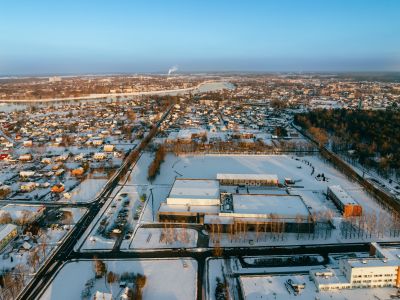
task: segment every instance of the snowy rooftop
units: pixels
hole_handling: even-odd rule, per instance
[[[379,258],[356,258],[352,259],[349,259],[345,261],[350,265],[351,268],[361,268],[380,267],[391,267],[396,266],[396,268],[399,264],[399,261],[388,260]]]
[[[345,276],[341,270],[336,268],[328,268],[324,269],[315,269],[310,271],[313,275],[317,284],[347,284],[350,282],[349,281]],[[320,275],[317,274],[322,274]]]
[[[11,232],[17,228],[17,226],[12,224],[6,224],[4,225],[0,225],[0,241],[1,241],[8,236]]]
[[[219,182],[216,180],[191,179],[176,179],[172,188],[169,195],[169,198],[182,198],[187,199],[185,198],[208,199],[219,199]]]
[[[344,205],[357,205],[358,203],[339,185],[332,185],[334,186],[329,186],[329,188]]]
[[[259,215],[264,215],[275,214],[284,217],[295,218],[297,214],[303,216],[308,216],[309,212],[306,206],[303,202],[300,196],[294,195],[273,195],[251,194],[233,194],[233,200],[234,214],[240,216],[246,216],[251,217]]]
[[[275,174],[232,174],[218,173],[217,176],[217,180],[260,180],[265,181],[278,180],[278,176]]]

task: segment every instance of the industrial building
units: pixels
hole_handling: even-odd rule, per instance
[[[347,193],[342,187],[338,185],[333,185],[335,186],[329,186],[327,189],[327,194],[328,196],[335,204],[341,211],[343,216],[345,217],[360,216],[362,215],[362,206]]]
[[[315,283],[318,290],[323,291],[340,289],[363,288],[392,287],[400,287],[400,254],[399,249],[387,249],[383,248],[376,243],[372,243],[370,251],[371,257],[363,258],[341,259],[339,263],[339,268],[322,269],[310,271],[310,276]]]
[[[276,191],[269,189],[267,194],[246,194],[221,192],[220,189],[221,180],[195,179],[176,179],[165,202],[161,204],[158,213],[158,220],[162,222],[176,222],[204,224],[209,229],[216,225],[220,227],[224,232],[235,232],[240,226],[240,230],[253,231],[258,230],[280,232],[313,232],[314,228],[314,223],[309,210],[299,195],[290,195],[280,189]]]
[[[166,200],[166,202],[161,204],[158,213],[158,217],[160,221],[165,221],[189,223],[203,223],[205,214],[218,214],[220,202],[219,187],[219,183],[217,180],[197,179],[176,179],[172,188]]]

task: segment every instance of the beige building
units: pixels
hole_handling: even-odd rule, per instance
[[[13,239],[18,235],[17,228],[17,226],[12,224],[6,224],[4,225],[0,225],[0,250],[1,250]]]
[[[323,269],[310,271],[310,276],[315,283],[318,290],[322,291],[342,289],[361,288],[396,287],[400,287],[400,253],[399,249],[387,249],[383,248],[376,243],[371,243],[371,257],[366,258],[344,259],[340,260],[339,264],[339,268]],[[393,253],[397,251],[398,253]]]

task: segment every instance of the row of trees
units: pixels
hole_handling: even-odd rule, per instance
[[[210,241],[217,247],[219,246],[221,241],[223,232],[225,231],[230,242],[244,242],[253,238],[255,242],[267,241],[267,239],[274,240],[272,241],[284,240],[287,234],[287,226],[293,226],[291,232],[296,232],[297,240],[306,238],[311,239],[327,239],[331,237],[333,212],[329,210],[316,213],[314,213],[306,218],[298,214],[294,220],[294,224],[286,224],[285,220],[277,215],[270,213],[269,220],[257,222],[254,224],[249,224],[245,222],[236,221],[226,227],[218,222],[211,224],[209,229]]]
[[[269,145],[260,140],[257,140],[253,142],[229,141],[217,141],[210,143],[205,143],[193,141],[186,143],[178,142],[178,141],[168,145],[167,149],[177,155],[189,153],[208,153],[206,152],[215,153],[264,153],[268,154],[289,151],[289,152],[296,151],[314,151],[315,147],[311,144],[307,142],[289,141],[280,141],[274,145]]]
[[[385,110],[362,111],[342,109],[334,110],[319,109],[304,113],[295,115],[295,123],[306,129],[322,144],[327,144],[329,135],[332,148],[335,151],[355,150],[353,154],[358,161],[367,168],[373,167],[384,173],[390,173],[393,169],[396,175],[400,176],[400,158],[398,151],[400,144],[400,111],[391,109]]]
[[[371,212],[366,212],[361,216],[343,218],[338,229],[342,239],[366,239],[390,237],[400,237],[400,217],[397,212],[381,211],[379,213]],[[251,225],[244,222],[236,222],[224,228],[222,224],[217,223],[210,225],[209,232],[210,236],[210,240],[218,249],[222,240],[223,234],[226,230],[226,235],[230,242],[245,242],[251,239],[255,242],[267,241],[267,239],[275,241],[280,240],[284,240],[288,233],[285,229],[286,223],[276,215],[272,214],[267,222],[259,222]],[[311,214],[307,219],[300,215],[296,216],[292,232],[296,234],[297,240],[306,239],[327,239],[332,236],[333,224],[333,212],[330,210]],[[308,224],[304,228],[304,221]]]
[[[125,272],[120,275],[116,273],[111,271],[107,271],[107,264],[98,258],[94,258],[93,263],[93,268],[95,275],[95,279],[88,282],[87,287],[82,293],[82,297],[86,298],[90,297],[91,293],[91,289],[94,285],[94,280],[104,278],[106,286],[108,285],[111,291],[112,291],[113,284],[119,281],[124,281],[128,286],[130,285],[134,287],[129,289],[126,296],[128,300],[141,300],[143,297],[143,289],[145,285],[147,280],[146,276],[139,273],[129,273]]]
[[[158,174],[159,174],[160,170],[161,163],[164,161],[166,153],[164,146],[160,146],[157,150],[153,161],[150,165],[148,169],[148,179],[151,181],[153,181]]]
[[[167,244],[171,244],[177,241],[182,242],[180,243],[185,244],[189,243],[189,235],[186,226],[187,225],[183,223],[181,227],[180,228],[176,228],[173,223],[164,222],[162,230],[160,237],[160,242],[164,242]]]

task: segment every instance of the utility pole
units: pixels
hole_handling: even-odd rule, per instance
[[[153,188],[151,188],[150,191],[151,202],[152,208],[152,219],[154,223],[154,199],[153,192]]]

